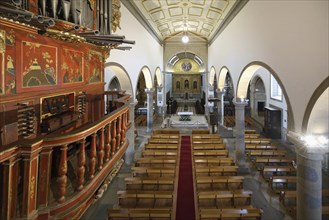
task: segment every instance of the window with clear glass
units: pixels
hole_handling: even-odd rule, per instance
[[[274,77],[271,74],[271,98],[277,100],[282,101],[282,91],[280,86]]]

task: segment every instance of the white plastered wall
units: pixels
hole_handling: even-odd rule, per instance
[[[257,61],[264,63],[274,70],[281,82],[287,94],[292,108],[294,119],[294,127],[290,129],[301,132],[302,123],[307,103],[314,91],[319,85],[328,75],[328,62],[329,58],[328,53],[328,32],[329,22],[328,15],[329,1],[249,1],[236,17],[235,17],[221,34],[210,46],[208,56],[208,67],[213,66],[220,71],[222,66],[226,66],[230,71],[234,85],[236,86],[240,75],[248,64]]]
[[[106,62],[112,62],[120,64],[125,70],[129,75],[133,87],[131,91],[136,91],[137,82],[139,74],[143,68],[147,67],[149,69],[151,76],[144,79],[148,80],[149,79],[154,88],[153,81],[154,77],[157,67],[163,67],[162,60],[163,48],[146,30],[127,9],[122,3],[121,5],[121,21],[120,25],[123,29],[119,29],[113,34],[124,35],[127,40],[135,40],[135,45],[131,45],[132,49],[128,51],[115,50],[111,50],[110,55]],[[105,74],[105,83],[108,83],[113,76]]]

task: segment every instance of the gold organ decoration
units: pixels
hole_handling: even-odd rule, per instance
[[[121,4],[120,0],[112,0],[112,22],[111,20],[112,27],[112,31],[115,32],[116,32],[117,28],[121,29],[120,24],[121,18],[121,14],[120,10]]]

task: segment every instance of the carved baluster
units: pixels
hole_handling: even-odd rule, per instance
[[[121,140],[120,142],[122,146],[122,142],[123,143],[125,139],[126,127],[126,113],[127,112],[123,113],[122,119],[122,123],[121,136]]]
[[[98,170],[101,170],[103,167],[104,151],[104,128],[105,127],[101,128],[100,133],[100,137],[98,149]]]
[[[116,118],[113,122],[112,135],[112,146],[111,155],[113,156],[115,152],[116,148],[115,150],[116,146],[116,120],[117,122]]]
[[[85,177],[84,179],[85,173],[85,164],[86,160],[85,155],[85,139],[82,139],[80,143],[80,148],[78,156],[78,185],[77,190],[80,191],[83,189],[83,185],[85,181]]]
[[[105,153],[105,159],[107,162],[110,158],[111,150],[111,122],[110,122],[107,127],[106,134],[106,138]]]
[[[116,150],[119,150],[121,137],[121,121],[122,123],[121,118],[121,114],[118,118],[117,134],[117,137]]]
[[[129,108],[127,112],[126,122],[127,126],[129,123],[129,116],[130,118]]]
[[[92,138],[90,152],[89,169],[89,178],[92,179],[94,178],[96,163],[96,136],[97,136],[95,132],[93,135],[92,133]]]
[[[66,189],[67,183],[67,144],[65,144],[59,149],[61,150],[60,161],[59,165],[57,181],[58,185],[58,192],[59,196],[58,201],[59,203],[63,203],[65,200]]]

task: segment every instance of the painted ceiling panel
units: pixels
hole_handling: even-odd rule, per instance
[[[121,0],[126,5],[135,9],[134,13],[138,14],[145,22],[156,36],[162,41],[175,36],[181,32],[186,30],[198,35],[209,41],[218,31],[226,17],[228,17],[235,7],[243,2],[247,2],[247,0]]]

